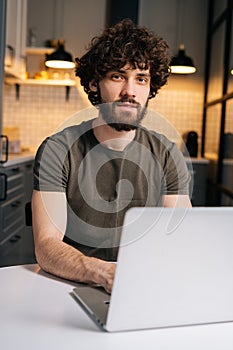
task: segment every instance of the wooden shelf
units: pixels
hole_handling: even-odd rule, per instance
[[[55,52],[55,48],[45,47],[26,47],[26,54],[31,55],[29,54],[34,55],[38,55],[51,54],[54,50]]]
[[[56,86],[75,86],[76,84],[75,80],[73,79],[19,79],[11,77],[6,77],[5,80],[6,84],[11,85],[17,85],[15,84],[22,85],[30,85]]]
[[[33,86],[62,86],[66,88],[66,102],[67,100],[68,102],[69,98],[70,87],[72,87],[76,86],[76,81],[73,79],[61,79],[57,80],[53,79],[21,79],[10,77],[5,77],[5,83],[9,85],[14,85],[16,89],[16,99],[19,100],[20,94],[20,86],[24,85]]]

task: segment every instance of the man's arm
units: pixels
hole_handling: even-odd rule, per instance
[[[42,192],[34,190],[32,199],[33,230],[35,245],[35,252],[38,263],[42,269],[57,276],[78,282],[95,283],[102,285],[108,292],[111,292],[115,270],[115,264],[110,263],[93,257],[86,256],[73,247],[63,242],[66,226],[66,198],[65,193],[59,192]]]
[[[185,208],[191,208],[192,206],[188,195],[164,195],[163,198],[163,205],[164,207]]]

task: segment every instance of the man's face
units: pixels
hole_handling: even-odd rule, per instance
[[[102,101],[102,105],[100,105],[100,111],[103,118],[107,123],[111,125],[119,131],[122,130],[130,130],[136,128],[144,116],[150,90],[150,75],[149,70],[133,69],[128,65],[123,68],[118,70],[109,71],[104,78],[100,81],[98,86]]]

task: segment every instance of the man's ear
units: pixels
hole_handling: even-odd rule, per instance
[[[96,92],[98,89],[98,84],[96,80],[97,79],[93,79],[90,83],[89,81],[89,88],[92,90],[90,91]]]

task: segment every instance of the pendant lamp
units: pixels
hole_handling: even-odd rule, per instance
[[[176,74],[191,74],[196,72],[196,67],[195,67],[192,59],[188,56],[186,56],[185,51],[184,45],[182,43],[179,48],[178,54],[172,58],[170,67],[171,69],[171,73]]]
[[[71,54],[65,51],[64,43],[63,41],[59,41],[58,44],[58,46],[56,50],[50,54],[46,54],[46,58],[45,65],[50,68],[67,69],[71,69],[75,67],[75,63],[73,61]]]

